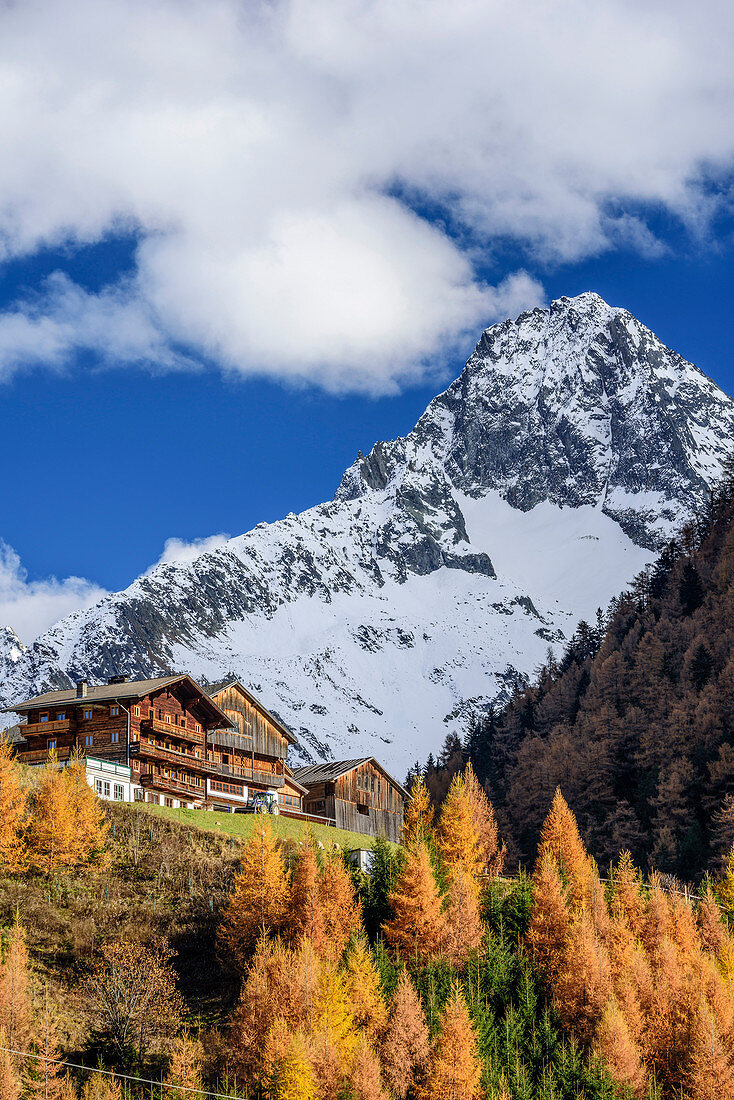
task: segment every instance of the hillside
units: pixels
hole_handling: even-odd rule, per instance
[[[507,707],[476,725],[469,742],[471,756],[515,845],[515,855],[527,862],[533,854],[545,805],[558,783],[577,814],[584,839],[603,867],[627,847],[639,863],[697,880],[706,867],[715,867],[734,838],[734,468],[729,473],[698,518],[629,589],[612,602],[606,626],[579,629],[560,660],[549,659],[535,683],[517,692]]]
[[[670,349],[625,310],[609,306],[593,293],[557,301],[486,330],[458,379],[432,401],[412,431],[363,455],[346,471],[333,500],[275,523],[264,524],[191,562],[162,565],[91,609],[63,619],[26,650],[9,631],[0,639],[0,694],[6,703],[47,687],[67,686],[82,675],[98,681],[120,672],[136,676],[186,670],[210,681],[235,672],[298,735],[302,760],[375,754],[399,777],[417,757],[438,749],[448,730],[463,734],[470,719],[507,698],[517,673],[530,673],[542,662],[549,644],[559,654],[581,618],[589,618],[644,567],[685,518],[701,506],[733,443],[734,403],[701,372]]]
[[[605,887],[584,849],[573,816],[558,793],[546,816],[533,877],[500,878],[503,850],[490,807],[471,772],[456,778],[437,818],[424,791],[418,791],[407,818],[405,849],[376,845],[372,878],[348,871],[338,854],[271,835],[287,822],[257,818],[245,843],[137,806],[107,805],[107,855],[46,875],[0,869],[0,917],[5,944],[0,969],[0,1036],[11,1027],[20,1055],[8,1062],[0,1040],[0,1091],[22,1100],[174,1100],[197,1094],[268,1100],[530,1100],[672,1100],[730,1096],[734,1085],[732,970],[734,942],[727,920],[734,918],[734,866],[725,883],[695,899],[654,877],[644,883],[628,860],[619,861]],[[73,1084],[62,1088],[58,1063],[70,1067]],[[128,1074],[123,1096],[109,1073]],[[37,1067],[38,1054],[50,1059],[49,1075]],[[12,827],[28,831],[21,816]]]

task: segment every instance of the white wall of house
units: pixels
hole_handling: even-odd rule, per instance
[[[234,793],[230,790],[218,790],[217,785],[226,788],[230,785],[226,777],[218,777],[214,779],[207,777],[206,784],[207,800],[214,804],[214,809],[230,809],[230,803],[245,805],[249,798],[249,790],[247,785],[242,784],[242,795]]]
[[[139,786],[131,781],[131,770],[128,766],[113,762],[97,759],[89,756],[85,758],[86,768],[86,778],[89,785],[101,799],[109,801],[131,802],[135,800],[135,790],[142,790]]]

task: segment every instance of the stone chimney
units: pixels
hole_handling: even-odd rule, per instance
[[[76,698],[85,698],[87,695],[88,685],[88,681],[85,679],[76,682]]]

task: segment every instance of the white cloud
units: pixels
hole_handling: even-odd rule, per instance
[[[175,537],[166,540],[161,556],[157,562],[147,570],[147,575],[158,566],[178,562],[191,562],[203,554],[218,549],[231,539],[229,535],[223,533],[188,541]]]
[[[122,228],[139,233],[136,272],[126,283],[94,296],[58,279],[37,300],[0,315],[0,374],[37,361],[63,368],[78,347],[93,349],[105,363],[145,362],[170,370],[204,357],[228,370],[345,390],[386,392],[421,376],[437,355],[495,319],[539,302],[543,289],[525,275],[494,288],[478,282],[471,261],[477,249],[508,238],[539,262],[572,261],[620,244],[653,256],[663,248],[644,221],[644,209],[666,210],[700,234],[718,203],[715,184],[733,169],[734,72],[729,46],[734,30],[734,8],[721,0],[704,0],[694,8],[680,0],[589,4],[583,0],[419,0],[250,0],[29,0],[0,7],[0,255],[17,256],[51,246],[93,241]],[[415,213],[398,196],[403,193],[444,206],[462,233],[456,239]]]
[[[62,580],[52,577],[29,582],[27,573],[14,549],[0,539],[0,626],[6,625],[13,628],[22,642],[29,644],[53,624],[71,612],[92,606],[108,593],[93,582],[77,577],[69,577]]]

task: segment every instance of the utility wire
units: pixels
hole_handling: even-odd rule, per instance
[[[218,1100],[237,1100],[231,1093],[225,1094],[152,1080],[124,1074],[100,1068],[92,1067],[61,1060],[49,1058],[31,1053],[18,1051],[7,1048],[0,1047],[0,1051],[23,1058],[28,1058],[66,1068],[78,1069],[115,1078],[121,1080],[150,1085],[160,1088],[175,1089],[181,1092],[185,1092]]]

